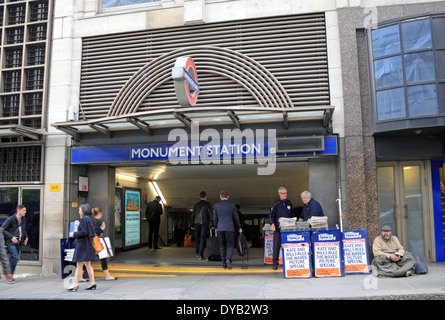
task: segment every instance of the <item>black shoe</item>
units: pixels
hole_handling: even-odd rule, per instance
[[[278,268],[278,266],[277,265],[273,265],[273,270],[277,270]]]
[[[96,284],[93,285],[85,289],[86,290],[95,290],[97,286]]]
[[[154,249],[163,249],[160,247],[154,247]]]
[[[232,269],[231,261],[228,259],[227,260],[227,267],[229,270]]]

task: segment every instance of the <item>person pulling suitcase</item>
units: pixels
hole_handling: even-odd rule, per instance
[[[220,199],[222,200],[214,204],[213,221],[214,225],[217,230],[220,247],[221,260],[224,269],[231,269],[233,251],[235,244],[235,231],[237,230],[242,234],[238,213],[236,209],[236,205],[232,202],[228,201],[229,196],[226,190],[220,191]]]

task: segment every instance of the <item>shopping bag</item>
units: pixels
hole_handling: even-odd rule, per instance
[[[104,248],[103,250],[98,253],[99,260],[100,259],[108,258],[113,256],[112,248],[111,246],[109,237],[103,237],[105,238],[100,238],[100,242],[101,242]]]

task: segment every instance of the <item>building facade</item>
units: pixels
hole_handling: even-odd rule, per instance
[[[281,185],[288,187],[290,199],[296,208],[301,207],[300,192],[308,189],[322,205],[330,226],[366,230],[370,241],[379,234],[380,224],[390,224],[406,248],[434,261],[444,261],[441,197],[442,167],[445,160],[442,116],[445,112],[444,41],[438,36],[445,24],[445,5],[443,1],[381,1],[378,6],[359,1],[169,0],[7,1],[3,2],[2,82],[2,140],[0,152],[17,154],[27,159],[2,156],[2,177],[9,174],[3,165],[24,162],[30,175],[4,179],[0,182],[2,214],[17,202],[35,204],[38,195],[38,209],[29,210],[39,246],[25,251],[19,267],[47,275],[60,273],[60,239],[67,237],[70,221],[77,219],[78,204],[85,202],[103,208],[108,233],[116,249],[128,250],[146,243],[145,205],[162,192],[165,212],[161,225],[161,242],[174,243],[178,227],[191,223],[187,217],[201,190],[206,190],[212,203],[217,201],[220,189],[228,189],[232,201],[240,205],[253,240]],[[179,57],[192,57],[196,70],[195,79],[200,89],[186,86],[189,96],[198,95],[196,104],[183,105],[178,102],[171,70]],[[16,27],[24,29],[24,39],[18,43],[5,42],[16,34]],[[33,63],[37,46],[46,50],[42,61]],[[34,30],[47,31],[45,38],[33,39]],[[25,20],[14,21],[14,13],[22,11]],[[36,101],[40,102],[40,109],[26,110]],[[23,81],[14,87],[17,78]]]

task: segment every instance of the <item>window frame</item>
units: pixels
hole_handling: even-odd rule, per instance
[[[441,97],[445,95],[444,91],[445,87],[445,79],[439,79],[439,67],[437,63],[437,57],[440,51],[445,50],[445,47],[436,48],[435,31],[434,18],[445,19],[445,13],[437,13],[435,14],[425,14],[390,20],[369,27],[365,30],[365,34],[367,45],[369,71],[370,93],[373,127],[373,133],[396,131],[415,128],[421,128],[441,126],[445,126],[445,102],[441,101]],[[433,113],[429,112],[412,114],[410,110],[408,91],[417,86],[433,85],[435,85],[437,108],[437,112]],[[379,110],[377,102],[378,93],[383,91],[398,88],[403,88],[404,96],[404,100],[405,116],[383,118],[379,118]],[[402,26],[407,23],[421,20],[428,20],[431,34],[431,46],[411,49],[405,49]],[[424,53],[427,52],[432,52],[432,63],[434,75],[433,79],[409,81],[407,81],[407,70],[406,57],[410,54]],[[402,75],[403,79],[402,84],[396,84],[392,86],[377,86],[375,63],[384,59],[392,58],[394,57],[400,57],[402,64]],[[374,57],[374,53],[372,32],[375,30],[398,25],[400,51]]]

